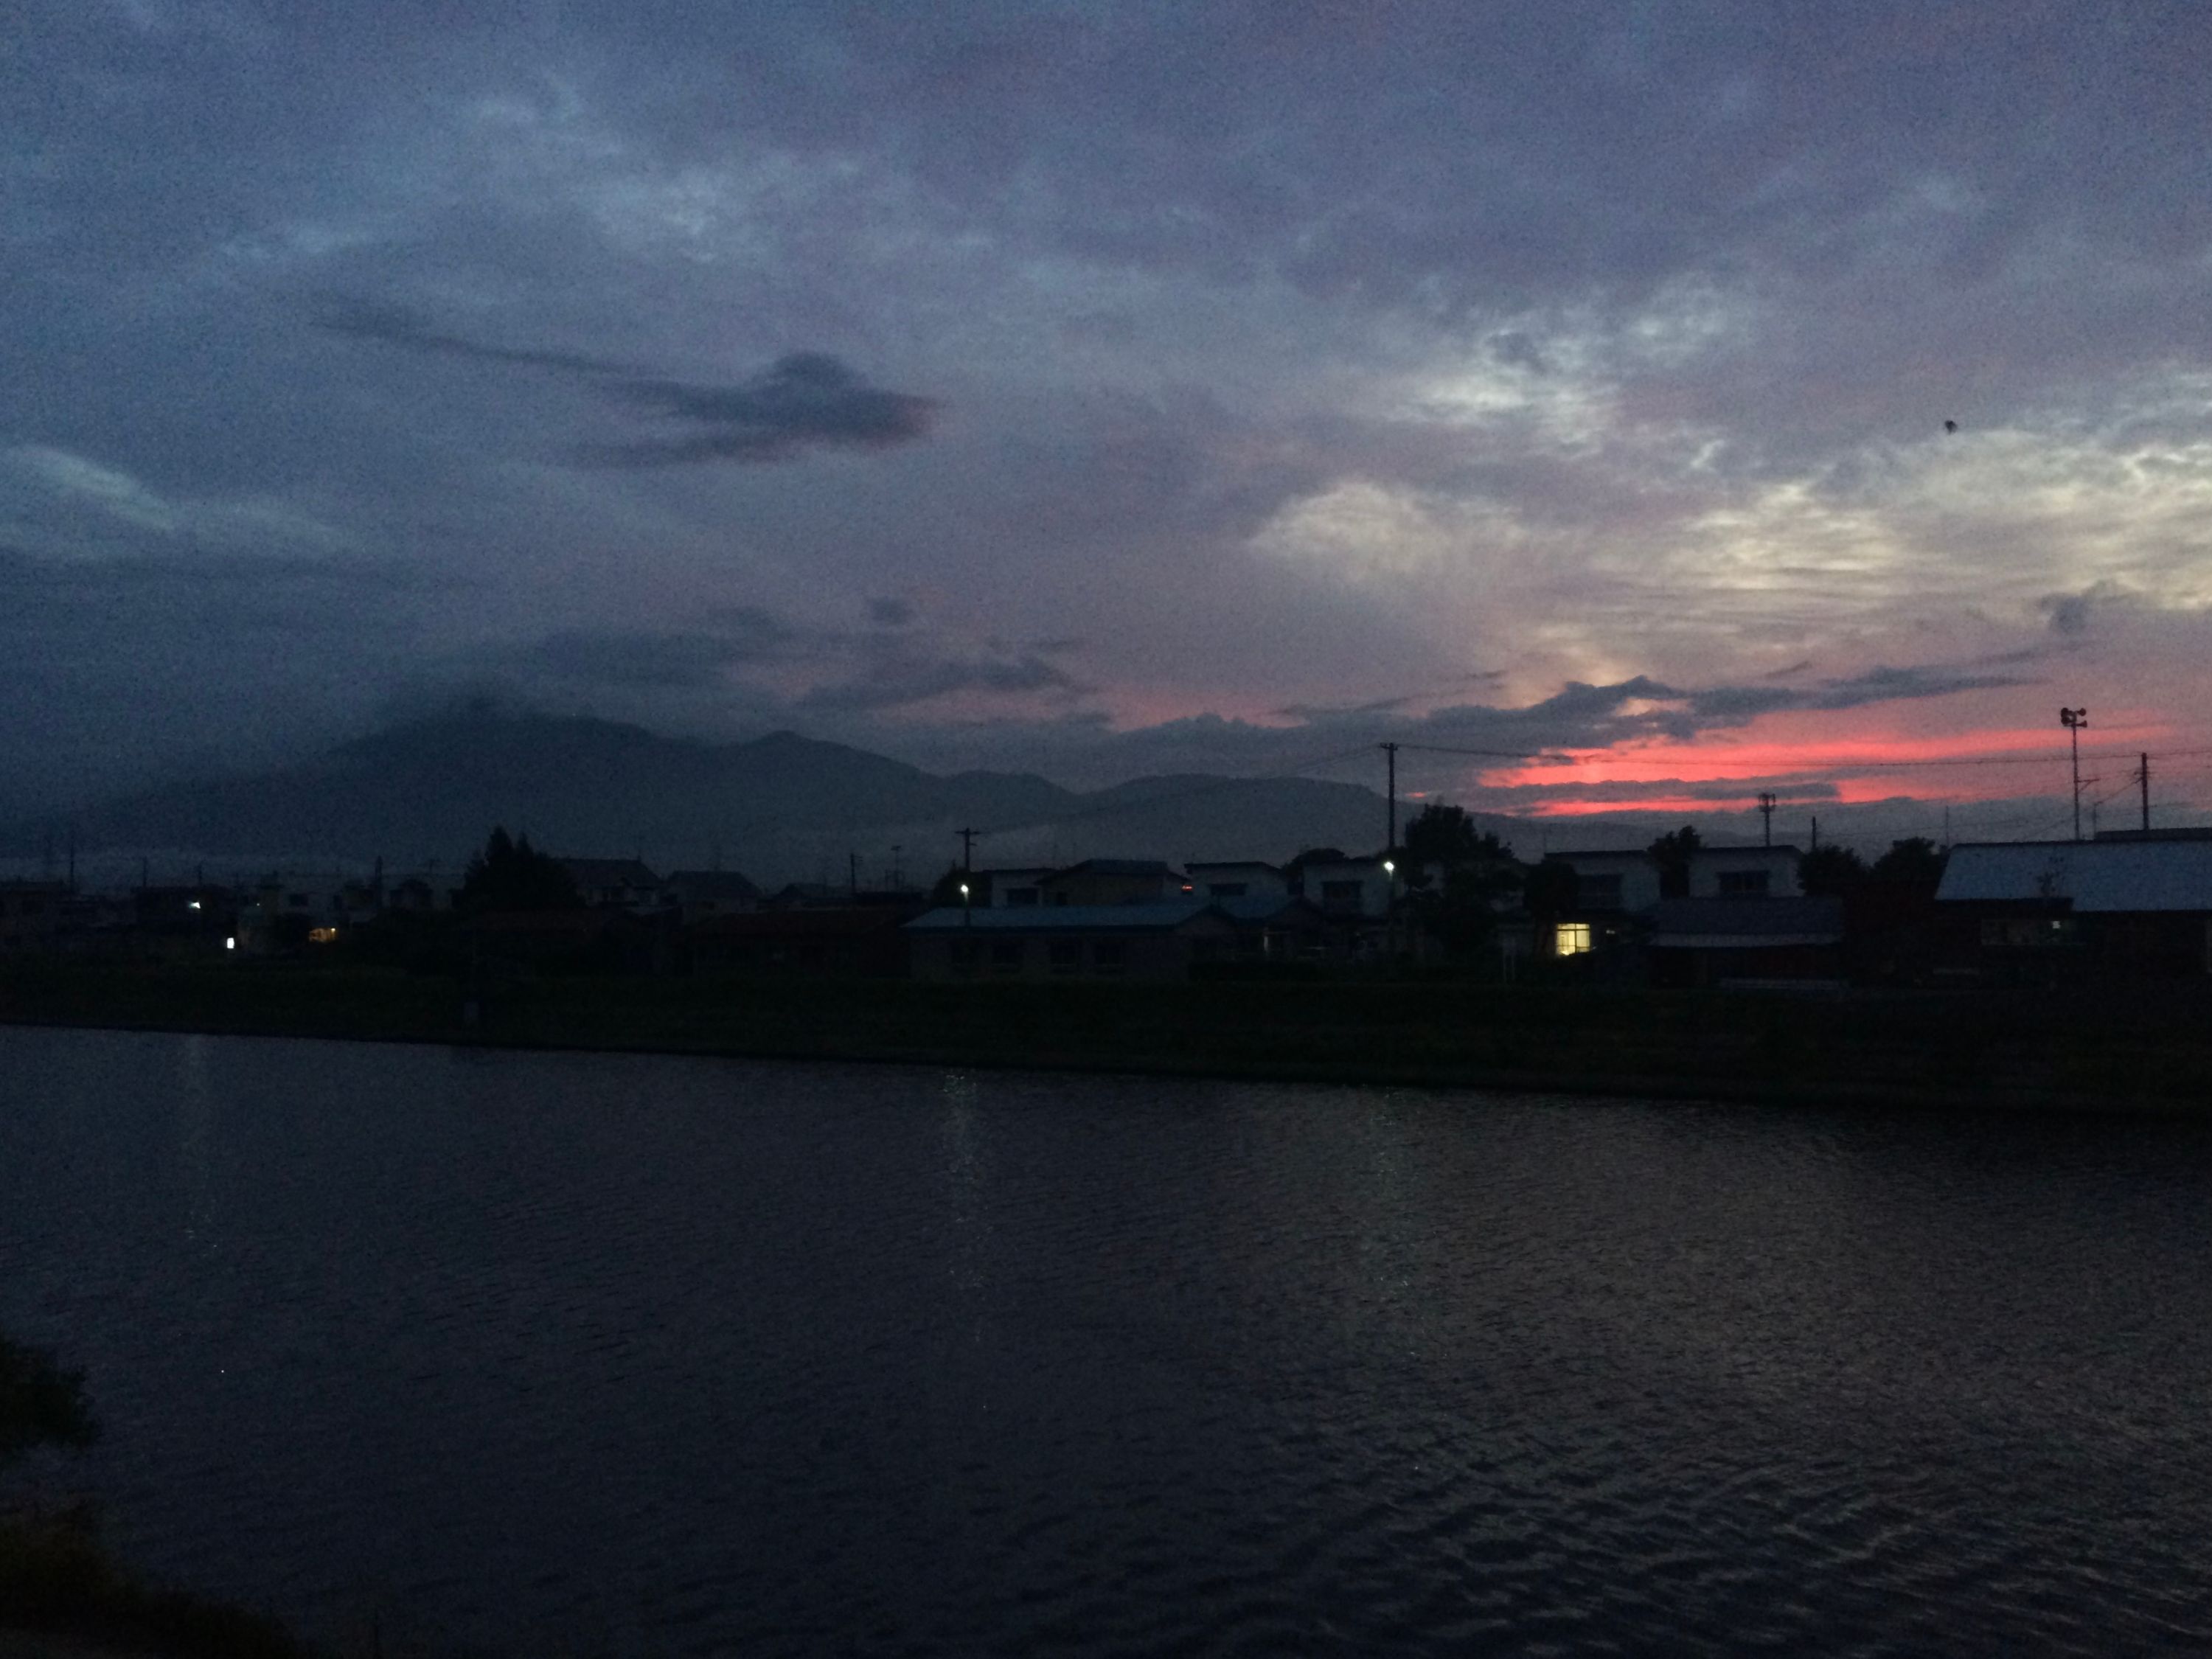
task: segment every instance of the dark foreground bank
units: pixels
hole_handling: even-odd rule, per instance
[[[0,973],[0,1022],[293,1036],[1296,1079],[1690,1096],[1803,1103],[2186,1109],[2212,1103],[2212,987],[2190,982],[2063,993],[2016,990],[1804,997],[1415,981],[1152,984],[930,984],[892,980],[805,984],[706,977],[546,978],[501,986],[470,1010],[453,981],[368,968],[174,967],[40,962]]]

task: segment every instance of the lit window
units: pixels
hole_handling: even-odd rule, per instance
[[[335,941],[338,936],[338,929],[334,927],[317,927],[310,929],[307,937],[311,942],[318,944],[328,944]]]
[[[1585,922],[1558,923],[1555,929],[1555,955],[1564,957],[1589,953],[1593,950],[1591,925]]]

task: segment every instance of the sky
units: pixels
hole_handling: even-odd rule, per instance
[[[1992,837],[2049,831],[2071,805],[2062,707],[2084,707],[2089,799],[2132,823],[2140,751],[2161,822],[2212,813],[2212,28],[2200,3],[1409,3],[584,5],[15,0],[0,30],[0,807],[60,806],[145,780],[269,763],[472,696],[731,738],[788,728],[943,769],[988,765],[1091,785],[1153,772],[1285,772],[1382,782],[1378,743],[1395,740],[1408,794],[1561,821],[1632,810],[1735,825],[1770,790],[1778,825]]]

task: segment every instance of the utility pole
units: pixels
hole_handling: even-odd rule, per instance
[[[963,827],[953,832],[963,840],[963,847],[962,866],[963,873],[972,873],[972,850],[975,838],[982,832],[971,828]]]
[[[1771,848],[1771,817],[1777,804],[1777,797],[1773,793],[1762,791],[1757,796],[1758,805],[1763,817],[1763,846]]]
[[[895,891],[902,886],[902,868],[901,860],[902,843],[892,843],[891,848],[892,859],[890,878],[890,885]]]
[[[2141,817],[2141,830],[2147,834],[2150,829],[2148,792],[2148,758],[2147,751],[2139,755],[2138,781],[2140,790]]]
[[[858,852],[848,850],[848,895],[857,900],[858,888]]]
[[[1386,755],[1388,775],[1388,806],[1386,856],[1395,852],[1396,799],[1395,793],[1395,758],[1401,744],[1394,741],[1385,741],[1379,745]]]
[[[1818,821],[1817,815],[1813,815],[1810,820],[1810,850],[1817,851],[1820,846]]]
[[[2061,723],[2069,732],[2072,753],[2073,810],[2073,839],[2081,842],[2081,782],[2079,771],[2078,731],[2087,724],[2087,709],[2062,708],[2060,716]]]

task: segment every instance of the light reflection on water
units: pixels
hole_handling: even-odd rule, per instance
[[[85,1364],[110,1437],[84,1468],[125,1552],[164,1575],[342,1638],[379,1608],[386,1632],[492,1651],[893,1653],[2201,1650],[2211,1638],[2212,1131],[2179,1121],[1832,1115],[1364,1091],[0,1030],[0,1325]]]

